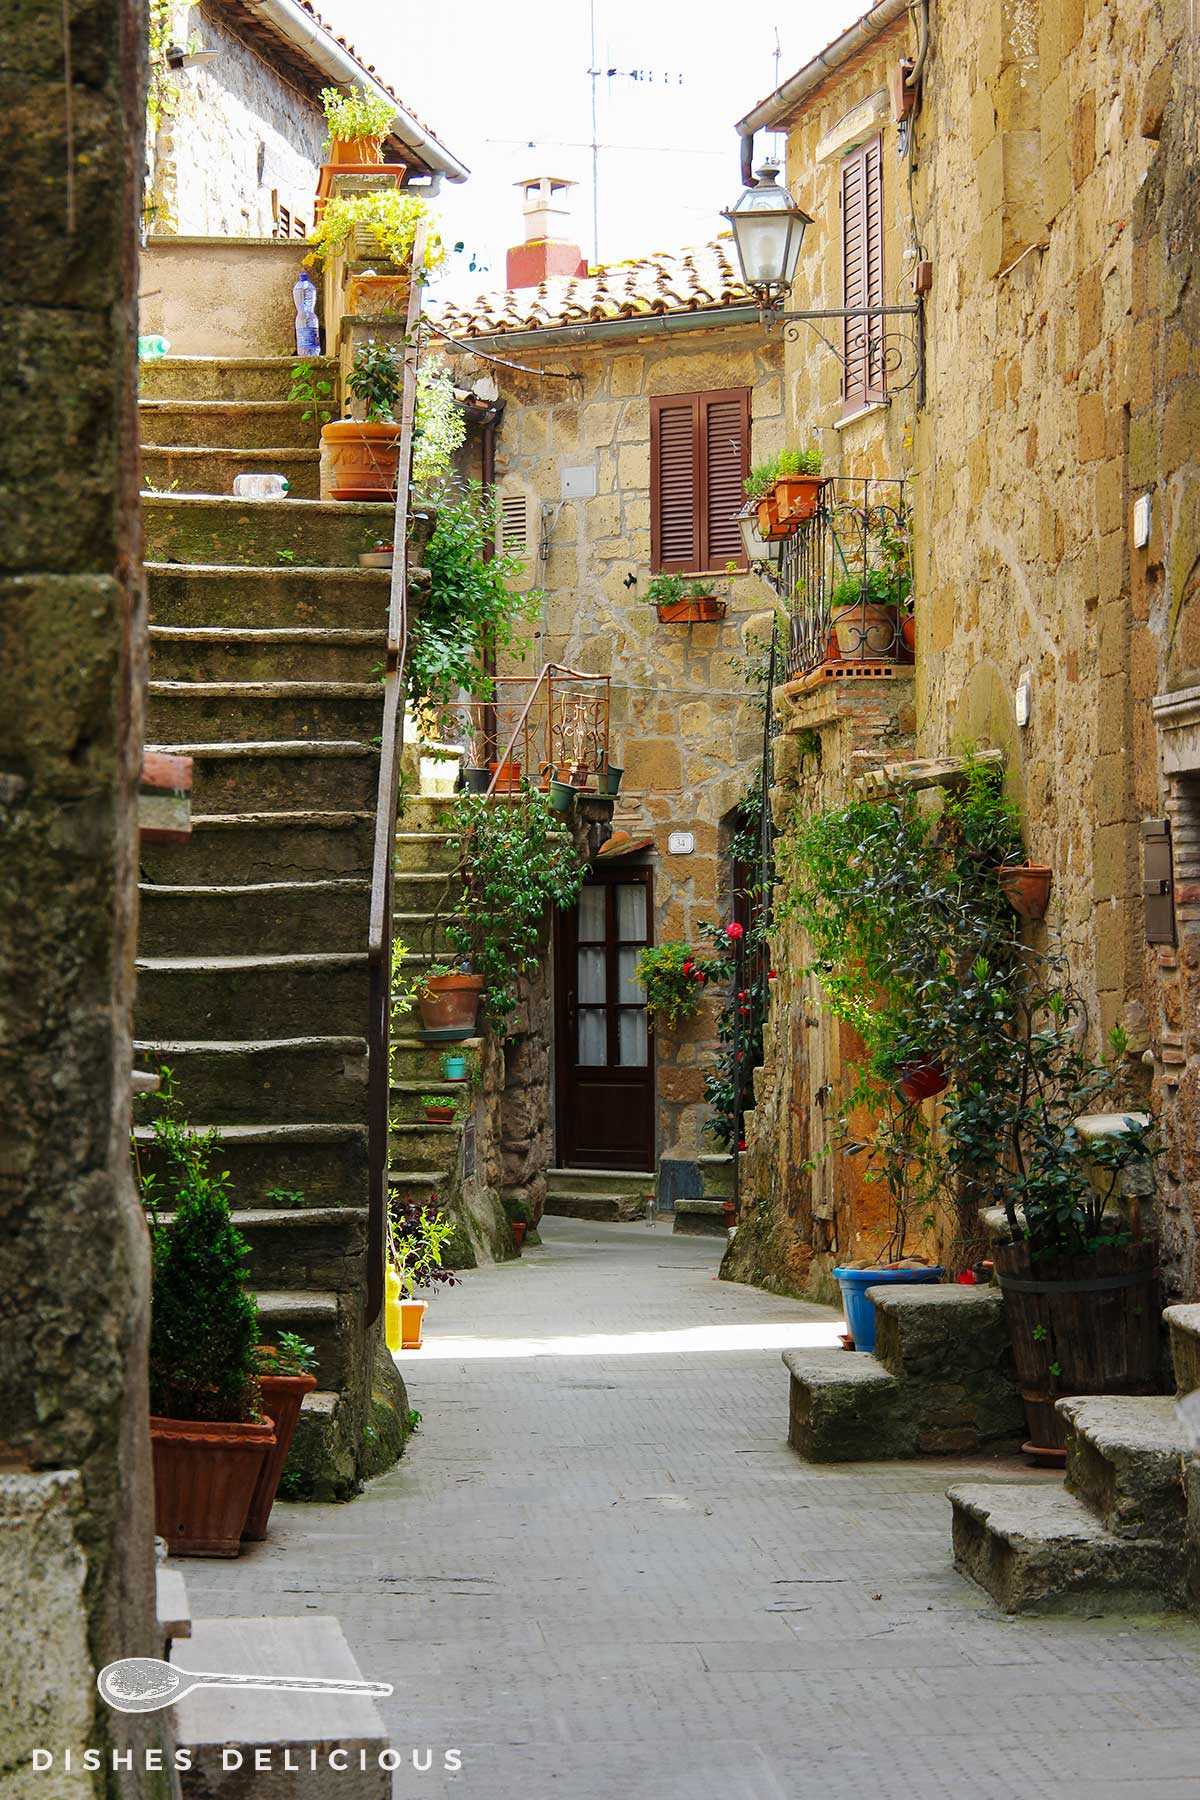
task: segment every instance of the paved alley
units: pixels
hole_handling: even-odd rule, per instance
[[[473,1272],[432,1305],[425,1349],[402,1358],[411,1402],[425,1420],[401,1464],[350,1506],[278,1506],[270,1540],[234,1563],[185,1564],[195,1614],[335,1614],[366,1677],[396,1683],[382,1709],[400,1750],[433,1748],[433,1770],[396,1776],[396,1796],[494,1800],[824,1800],[953,1795],[956,1800],[1193,1800],[1200,1795],[1200,1631],[1193,1622],[1148,1620],[1010,1621],[950,1567],[947,1485],[975,1462],[809,1467],[787,1448],[784,1345],[833,1341],[833,1313],[716,1281],[720,1244],[649,1228],[549,1219],[544,1244],[515,1263]],[[461,1751],[461,1773],[441,1771],[447,1747]]]

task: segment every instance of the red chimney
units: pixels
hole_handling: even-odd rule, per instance
[[[507,286],[511,289],[535,287],[551,276],[578,276],[587,274],[587,265],[579,245],[566,239],[565,233],[569,228],[569,212],[565,202],[567,190],[577,184],[570,180],[541,176],[515,184],[524,196],[525,242],[508,249],[506,263]]]

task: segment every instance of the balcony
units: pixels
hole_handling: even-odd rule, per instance
[[[550,664],[536,677],[497,676],[493,680],[493,698],[472,704],[472,735],[494,777],[494,792],[512,792],[524,779],[545,789],[553,777],[578,789],[607,792],[606,776],[609,767],[610,677]],[[509,767],[497,768],[497,759],[503,759]]]
[[[776,581],[788,625],[784,647],[785,681],[810,688],[827,681],[869,678],[888,679],[913,662],[911,506],[903,479],[834,477],[825,482],[817,514],[782,543]]]

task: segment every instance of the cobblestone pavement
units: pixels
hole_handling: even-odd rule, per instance
[[[425,1349],[402,1358],[411,1401],[425,1420],[402,1463],[351,1506],[278,1508],[269,1541],[233,1564],[191,1562],[185,1570],[196,1615],[327,1612],[339,1618],[365,1675],[397,1684],[383,1711],[401,1750],[434,1748],[432,1771],[397,1775],[396,1799],[544,1800],[865,1800],[951,1795],[957,1800],[1196,1800],[1200,1795],[1200,1627],[1177,1619],[1008,1620],[950,1567],[947,1484],[965,1473],[1029,1474],[1014,1464],[947,1461],[814,1468],[786,1447],[787,1383],[780,1346],[832,1339],[833,1313],[714,1280],[721,1245],[645,1227],[547,1221],[545,1246],[516,1263],[474,1272],[433,1304]],[[441,1751],[460,1749],[462,1773],[442,1773]]]

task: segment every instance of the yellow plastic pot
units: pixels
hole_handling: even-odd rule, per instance
[[[388,1351],[394,1353],[402,1348],[402,1335],[401,1284],[400,1279],[394,1269],[388,1268],[385,1273],[385,1339]]]

